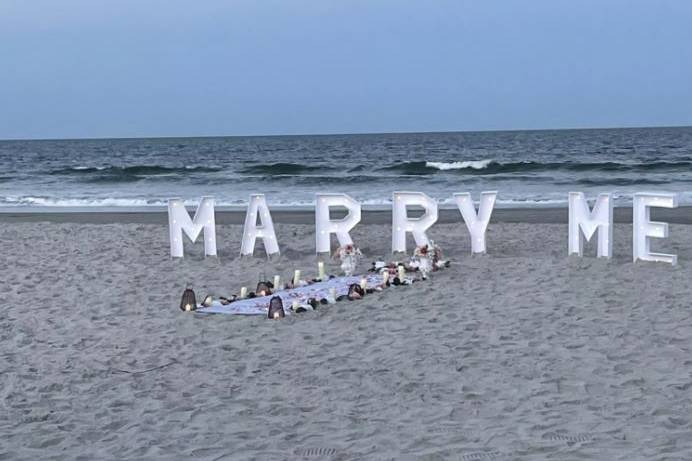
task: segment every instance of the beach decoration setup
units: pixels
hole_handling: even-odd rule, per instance
[[[301,279],[301,270],[295,270],[293,280],[284,287],[274,286],[270,281],[260,281],[255,292],[247,293],[247,287],[241,287],[240,296],[220,297],[216,301],[208,294],[200,305],[194,304],[194,292],[190,289],[185,290],[181,303],[181,310],[206,314],[261,315],[271,319],[280,319],[287,315],[316,310],[321,305],[333,304],[339,301],[362,299],[366,294],[381,291],[391,286],[409,285],[417,281],[426,280],[431,272],[439,270],[449,266],[449,261],[443,261],[440,246],[426,244],[416,248],[414,255],[408,263],[398,261],[387,263],[381,261],[375,262],[367,274],[358,276],[350,274],[341,276],[332,275],[318,279]],[[355,247],[349,250],[351,254],[361,254],[360,250]],[[325,267],[323,263],[318,266],[318,272]]]
[[[337,254],[342,263],[342,269],[348,276],[354,272],[359,255],[352,252],[355,247],[349,233],[361,220],[361,205],[347,194],[318,194],[315,208],[316,250],[317,254],[329,252],[331,235],[335,234],[340,246]],[[582,192],[570,192],[568,199],[569,212],[568,231],[568,255],[583,256],[583,244],[598,233],[597,257],[612,258],[613,232],[613,194],[603,193],[596,198],[594,206],[590,209],[586,198]],[[438,220],[438,206],[436,201],[422,192],[394,192],[392,202],[392,253],[406,253],[406,235],[412,234],[417,247],[432,245],[426,232]],[[635,193],[633,199],[633,260],[660,262],[676,265],[677,255],[652,252],[650,248],[651,238],[668,238],[668,223],[650,221],[650,211],[652,207],[673,208],[678,207],[678,195],[670,193]],[[213,197],[203,197],[195,213],[194,218],[190,217],[180,198],[169,200],[168,210],[171,257],[183,257],[183,232],[193,242],[203,233],[206,256],[216,256],[216,241]],[[248,206],[241,245],[241,256],[253,256],[257,238],[261,238],[268,256],[280,253],[272,219],[264,194],[252,194]],[[470,234],[472,253],[485,253],[487,229],[496,200],[497,192],[482,192],[477,210],[469,193],[455,193],[453,197]],[[331,219],[330,212],[333,207],[346,207],[347,215],[341,219]],[[423,214],[415,218],[408,216],[409,206],[423,208]],[[419,254],[419,262],[427,272],[428,266],[425,255]],[[301,276],[298,270],[293,279],[295,283]],[[323,267],[319,270],[320,278],[324,278]]]

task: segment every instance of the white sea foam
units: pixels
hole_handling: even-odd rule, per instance
[[[450,170],[471,168],[472,169],[484,169],[494,161],[491,159],[485,159],[481,160],[462,161],[452,162],[426,162],[426,166],[431,168],[435,168],[441,170]]]
[[[166,197],[159,196],[146,198],[140,197],[112,197],[54,198],[43,196],[0,196],[0,208],[25,208],[29,209],[66,208],[89,208],[94,210],[110,208],[158,208],[167,206],[168,202]],[[504,194],[500,191],[495,208],[524,208],[561,207],[567,205],[567,194],[553,193],[542,196],[533,194],[525,197],[517,194]],[[269,195],[267,204],[274,209],[312,209],[314,205],[314,196],[294,197],[289,198]],[[392,201],[390,193],[385,192],[377,197],[367,197],[357,194],[352,195],[366,209],[390,209]],[[218,209],[244,209],[247,205],[247,197],[220,195],[214,200]],[[431,194],[437,201],[441,209],[457,209],[451,190],[449,194]],[[615,202],[619,206],[631,206],[631,194],[613,193]],[[199,197],[190,195],[184,198],[184,205],[193,208],[199,204]],[[680,203],[684,205],[692,204],[692,193],[686,192],[679,195]],[[479,196],[480,191],[471,191],[475,202]]]
[[[130,207],[153,206],[162,206],[168,204],[165,201],[127,198],[56,198],[27,196],[21,197],[2,197],[0,200],[0,205],[11,206],[26,206],[49,207]]]

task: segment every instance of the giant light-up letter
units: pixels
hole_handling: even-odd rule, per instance
[[[267,255],[279,254],[279,249],[271,215],[268,208],[264,194],[251,194],[244,224],[244,229],[241,247],[241,255],[246,256],[254,254],[257,238],[261,238],[264,244]],[[259,218],[261,225],[257,225],[257,218]]]
[[[477,214],[470,193],[457,193],[453,194],[455,200],[470,234],[471,240],[471,247],[472,253],[486,253],[486,241],[485,237],[487,228],[494,206],[497,194],[496,190],[487,192],[482,192],[478,212]]]
[[[678,205],[678,198],[676,194],[667,194],[635,193],[633,201],[633,261],[642,260],[646,261],[665,262],[675,265],[677,262],[677,255],[658,253],[652,253],[650,250],[650,238],[668,238],[668,224],[663,222],[654,222],[650,221],[650,207],[676,208]]]
[[[430,243],[425,231],[437,221],[438,215],[438,209],[436,201],[425,194],[420,192],[394,192],[393,197],[392,222],[393,226],[392,231],[392,252],[406,252],[406,235],[408,231],[412,233],[417,246]],[[420,218],[409,218],[406,210],[409,205],[422,207],[425,212]]]
[[[170,251],[172,257],[183,257],[183,231],[193,243],[202,231],[204,231],[204,244],[206,256],[213,256],[217,255],[216,246],[214,202],[213,197],[203,197],[196,211],[194,218],[191,219],[184,205],[182,200],[178,198],[170,199],[168,203],[169,232],[170,240]]]
[[[361,204],[346,194],[317,194],[316,199],[315,217],[316,233],[316,253],[330,252],[330,238],[332,233],[336,234],[340,246],[343,246],[354,243],[353,242],[348,232],[361,220]],[[335,207],[340,206],[344,207],[348,210],[348,214],[342,219],[334,220],[330,220],[330,207]]]
[[[592,211],[589,210],[588,204],[583,193],[579,192],[569,192],[569,220],[568,243],[568,254],[582,256],[584,239],[590,240],[595,232],[598,231],[597,257],[612,258],[613,212],[612,194],[605,193],[599,195]]]

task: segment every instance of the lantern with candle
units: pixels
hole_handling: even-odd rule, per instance
[[[268,312],[268,319],[277,319],[284,318],[285,316],[282,299],[278,296],[274,296],[270,301]]]
[[[272,291],[270,287],[270,282],[266,281],[260,281],[257,285],[255,292],[258,297],[268,296],[268,295],[272,294]]]
[[[184,292],[181,299],[180,305],[180,309],[187,312],[196,310],[197,305],[196,304],[196,299],[194,291],[190,288],[187,288]]]

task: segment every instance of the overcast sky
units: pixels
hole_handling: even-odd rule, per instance
[[[0,139],[19,138],[117,137],[429,131],[680,125],[692,125],[692,0],[582,0],[460,1],[350,0],[188,0],[0,0]]]

